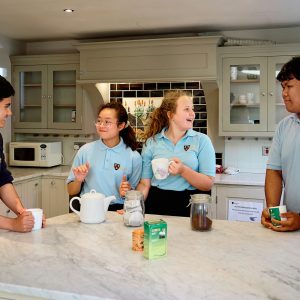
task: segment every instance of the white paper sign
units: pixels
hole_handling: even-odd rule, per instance
[[[255,222],[260,222],[261,218],[261,214],[263,209],[263,203],[261,202],[249,201],[239,200],[233,199],[235,200],[227,200],[229,201],[228,210],[228,220],[244,221]]]

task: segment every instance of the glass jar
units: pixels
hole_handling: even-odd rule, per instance
[[[134,190],[131,190],[126,192],[124,203],[124,213],[123,217],[124,225],[129,226],[139,226],[143,225],[144,221],[145,206],[144,205],[144,198],[142,192]]]
[[[212,223],[212,216],[211,199],[210,195],[204,194],[193,194],[195,195],[191,195],[190,204],[191,202],[190,218],[191,226],[192,230],[201,231],[207,231],[211,229]]]

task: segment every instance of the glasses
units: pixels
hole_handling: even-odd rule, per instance
[[[106,120],[97,120],[94,122],[95,126],[101,126],[101,125],[105,127],[110,127],[114,124],[116,124],[117,126],[118,122],[116,123]]]

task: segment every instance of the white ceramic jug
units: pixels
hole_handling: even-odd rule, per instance
[[[93,189],[88,193],[86,193],[80,197],[73,197],[70,202],[70,209],[74,212],[80,216],[81,222],[86,223],[100,223],[105,221],[105,216],[109,205],[112,200],[116,199],[115,196],[106,197],[102,194],[97,192]],[[81,205],[80,212],[73,208],[72,203],[75,199],[79,200]]]

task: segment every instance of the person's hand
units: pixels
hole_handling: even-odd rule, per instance
[[[44,213],[43,212],[42,223],[42,228],[46,227],[46,218]]]
[[[284,220],[280,221],[273,219],[272,220],[275,224],[282,225],[279,227],[275,226],[271,224],[271,226],[270,228],[275,231],[281,232],[286,231],[295,231],[300,229],[300,217],[298,213],[294,212],[288,212],[286,213],[282,213],[281,216],[282,217],[286,218],[288,220],[282,221]]]
[[[129,182],[128,183],[126,175],[123,175],[121,183],[119,189],[119,195],[120,193],[121,197],[125,197],[126,192],[130,190],[131,190],[131,186]]]
[[[30,232],[32,229],[34,225],[34,218],[31,212],[29,211],[23,211],[23,212],[13,219],[11,219],[12,222],[11,231],[22,232]]]
[[[266,209],[263,209],[261,217],[261,224],[266,227],[269,228],[271,228],[273,226],[271,222],[271,216],[270,218],[269,208],[264,208]]]
[[[73,173],[77,181],[83,182],[88,174],[90,167],[89,163],[87,161],[87,163],[74,168],[73,169]]]
[[[172,161],[169,166],[169,173],[173,175],[178,175],[182,174],[183,171],[185,166],[181,161],[181,160],[175,157],[176,158],[172,158],[171,161]]]

